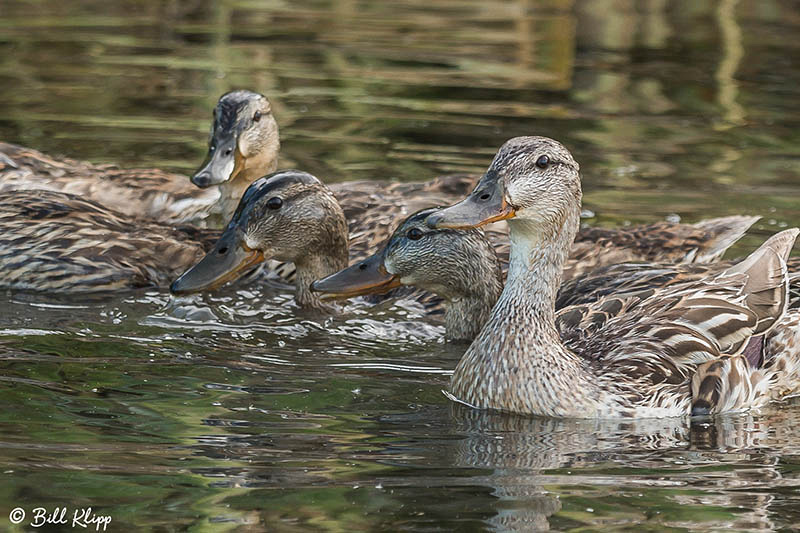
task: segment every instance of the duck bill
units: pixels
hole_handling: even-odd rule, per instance
[[[379,253],[365,260],[320,280],[315,281],[311,286],[311,291],[323,293],[323,299],[342,299],[371,294],[383,293],[402,285],[398,277],[387,272],[383,263],[383,255]]]
[[[236,136],[230,137],[232,138],[211,143],[215,148],[209,150],[204,161],[199,169],[191,178],[191,182],[198,187],[203,188],[218,185],[231,180],[238,172],[243,163],[243,159],[237,147]]]
[[[515,209],[506,202],[501,180],[495,176],[487,174],[480,181],[473,192],[465,199],[454,205],[431,214],[426,220],[427,225],[434,229],[467,229],[479,227],[493,222],[513,218],[516,214]]]
[[[229,282],[234,281],[251,270],[252,268],[265,260],[263,252],[246,247],[241,230],[234,226],[228,228],[215,245],[200,262],[188,270],[172,283],[170,290],[173,294],[179,295],[216,289]]]

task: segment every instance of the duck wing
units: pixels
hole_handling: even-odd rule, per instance
[[[627,294],[637,294],[650,289],[657,289],[698,280],[721,273],[735,264],[732,260],[708,264],[638,263],[627,263],[605,266],[569,280],[561,285],[556,302],[556,309],[593,303],[600,299],[613,295],[618,297]],[[800,256],[791,258],[786,262],[789,275],[789,308],[800,308]]]
[[[746,351],[751,342],[768,334],[787,311],[788,275],[785,261],[799,230],[787,230],[774,236],[744,260],[718,274],[657,289],[650,288],[637,293],[602,298],[595,303],[565,308],[557,314],[557,323],[564,341],[617,397],[626,399],[626,404],[641,405],[647,402],[646,409],[683,409],[675,402],[690,401],[688,382],[692,379],[694,398],[708,402],[707,409],[726,408],[745,382],[752,384],[743,368],[749,368]],[[725,396],[714,397],[709,391],[721,390],[720,383],[732,375],[739,375],[738,384]],[[733,359],[728,363],[714,365],[720,359]]]
[[[121,169],[112,165],[99,165],[63,157],[50,156],[36,150],[0,141],[0,192],[15,190],[47,190],[69,193],[98,203],[130,217],[152,219],[167,223],[181,223],[203,218],[213,207],[220,195],[216,188],[202,190],[192,185],[186,176],[161,171],[157,169]]]
[[[752,226],[759,217],[732,216],[705,220],[694,224],[676,224],[664,222],[630,228],[605,229],[585,227],[579,231],[563,273],[563,282],[556,308],[592,301],[600,297],[615,293],[629,285],[630,290],[635,291],[648,286],[647,278],[652,278],[651,285],[658,286],[665,283],[701,278],[713,272],[720,272],[722,268],[709,267],[706,263],[713,263]],[[494,225],[486,230],[487,237],[492,243],[505,272],[511,250],[507,231]],[[674,271],[676,262],[687,266]]]
[[[555,308],[560,309],[570,306],[589,304],[611,295],[637,294],[650,289],[656,289],[698,280],[721,273],[727,268],[732,266],[732,262],[705,264],[645,263],[624,263],[604,266],[568,280],[560,286]]]
[[[0,286],[16,289],[81,293],[144,287],[164,286],[200,259],[218,237],[218,232],[186,227],[174,228],[144,221],[134,221],[125,215],[76,196],[52,191],[17,191],[0,193]]]
[[[626,228],[582,228],[577,236],[564,272],[564,281],[606,265],[638,261],[684,263],[706,263],[718,260],[730,246],[738,240],[760,218],[752,216],[730,216],[705,220],[694,224],[679,224],[664,222]]]

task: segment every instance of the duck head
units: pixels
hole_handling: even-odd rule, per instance
[[[580,206],[581,191],[578,165],[570,153],[561,143],[547,137],[517,137],[508,141],[501,147],[490,166],[473,191],[465,200],[430,215],[427,220],[428,227],[459,229],[479,227],[500,220],[509,220],[510,225],[518,225],[524,221],[529,225],[540,230],[560,228],[563,223],[565,216]]]
[[[272,259],[296,263],[298,290],[307,289],[312,281],[346,266],[348,249],[347,227],[343,212],[329,189],[310,173],[287,169],[261,178],[250,185],[243,196],[230,222],[214,247],[201,261],[174,281],[170,290],[177,295],[215,289],[226,283],[237,279],[265,260]]]
[[[238,90],[224,94],[219,100],[213,112],[213,121],[210,133],[207,156],[200,168],[191,178],[192,183],[201,188],[220,185],[228,182],[241,181],[248,184],[257,178],[275,170],[280,146],[277,124],[273,116],[270,103],[264,95],[245,90]]]
[[[402,285],[411,285],[433,292],[448,299],[460,297],[471,291],[470,286],[483,283],[498,275],[499,265],[493,248],[479,230],[430,229],[425,220],[439,209],[428,208],[411,215],[400,224],[383,248],[375,254],[337,273],[312,283],[312,291],[324,293],[330,298],[346,298],[375,293],[381,293]],[[488,264],[488,277],[475,266]]]
[[[481,230],[430,229],[425,220],[438,209],[428,208],[413,214],[400,224],[383,248],[372,256],[328,277],[314,282],[310,290],[325,294],[323,298],[346,298],[384,292],[402,285],[411,285],[434,293],[446,300],[445,321],[448,339],[471,340],[485,321],[502,289],[502,271],[493,247],[486,239]]]

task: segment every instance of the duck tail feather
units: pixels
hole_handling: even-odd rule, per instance
[[[759,248],[744,259],[727,270],[725,274],[745,274],[747,278],[742,290],[748,307],[758,315],[758,324],[757,331],[764,331],[770,328],[785,311],[787,307],[789,286],[789,282],[786,261],[800,231],[797,227],[780,232],[763,243]]]
[[[693,262],[703,263],[715,261],[722,257],[726,250],[740,239],[761,217],[757,216],[747,216],[735,215],[704,220],[694,224],[695,228],[706,232],[712,236],[697,253],[696,257]]]

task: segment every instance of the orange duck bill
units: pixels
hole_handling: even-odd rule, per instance
[[[515,209],[506,202],[502,181],[492,170],[483,176],[472,193],[467,198],[452,206],[438,211],[427,217],[426,224],[433,229],[467,229],[479,227],[490,223],[515,217]]]
[[[340,299],[386,292],[402,285],[398,277],[387,272],[383,263],[383,253],[380,252],[343,270],[312,283],[311,291],[323,293],[323,299]]]
[[[231,281],[235,281],[265,259],[262,251],[251,249],[245,244],[242,231],[234,225],[228,227],[212,249],[205,256],[201,261],[188,270],[172,283],[170,290],[173,294],[179,295],[215,289]]]

